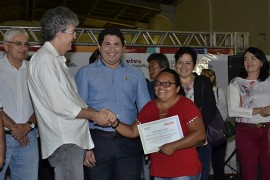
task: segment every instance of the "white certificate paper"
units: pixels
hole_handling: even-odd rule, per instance
[[[153,153],[154,152],[158,152],[160,147],[165,144],[168,143],[181,139],[183,136],[183,134],[178,115],[174,116],[146,123],[138,125],[138,128],[140,136],[144,151],[145,154]]]

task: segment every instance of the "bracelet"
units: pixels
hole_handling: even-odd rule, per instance
[[[117,120],[117,124],[114,126],[111,127],[114,129],[116,129],[118,127],[120,123],[119,119],[115,119]]]

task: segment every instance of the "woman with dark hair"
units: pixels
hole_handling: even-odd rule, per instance
[[[138,128],[137,125],[141,123],[145,123],[173,116],[178,115],[184,137],[176,141],[162,145],[159,152],[151,153],[150,156],[150,174],[155,177],[155,180],[173,180],[188,179],[199,180],[201,172],[201,164],[196,150],[195,145],[205,140],[205,132],[200,111],[192,101],[181,95],[180,79],[176,71],[171,69],[165,69],[160,72],[155,81],[155,91],[157,98],[147,103],[140,112],[135,122],[131,125],[124,124],[119,121],[115,121],[112,125],[121,135],[131,138],[139,136]]]
[[[194,75],[193,70],[196,64],[197,57],[197,53],[193,48],[189,47],[182,47],[175,53],[175,68],[179,75],[181,82],[181,84],[185,92],[185,96],[193,101],[201,111],[204,124],[205,128],[207,129],[208,124],[212,121],[216,114],[216,103],[212,84],[208,78],[204,76],[198,76]],[[211,145],[206,142],[205,143],[197,147],[198,152],[202,165],[202,171],[201,180],[208,180],[209,173],[210,169],[211,151]]]
[[[270,159],[268,155],[268,148],[270,145],[268,139],[268,129],[270,126],[270,89],[269,66],[267,59],[263,51],[254,47],[250,47],[244,51],[242,63],[243,67],[239,77],[234,78],[230,83],[228,89],[228,111],[230,117],[236,117],[236,144],[237,154],[240,162],[241,176],[243,180],[252,180],[257,179],[257,169],[258,165],[260,163],[262,179],[270,179],[270,175],[269,171],[270,167]]]

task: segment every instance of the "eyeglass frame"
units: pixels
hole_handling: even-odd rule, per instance
[[[10,41],[4,41],[10,43],[11,43],[19,47],[25,46],[24,47],[30,48],[31,44],[28,42],[22,43],[24,42],[18,41],[14,41],[16,42]]]
[[[72,34],[74,39],[75,37],[76,39],[76,31],[63,31],[63,33]]]
[[[177,83],[173,83],[169,81],[165,82],[160,82],[162,81],[155,80],[154,86],[158,87],[159,86],[163,86],[161,87],[167,88],[171,86],[173,84],[177,85],[175,84]]]

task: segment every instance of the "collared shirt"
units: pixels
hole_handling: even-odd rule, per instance
[[[238,77],[237,77],[233,79],[229,85],[228,90],[228,108],[229,116],[232,117],[236,117],[236,121],[238,122],[249,123],[253,123],[270,122],[270,116],[264,117],[259,114],[253,115],[252,114],[253,108],[258,108],[262,107],[269,106],[270,102],[270,79],[269,77],[264,81],[261,82],[257,80],[248,80]]]
[[[128,124],[132,124],[136,119],[138,113],[142,108],[150,99],[145,78],[141,70],[137,68],[124,63],[121,61],[120,65],[116,68],[112,69],[107,66],[99,59],[95,62],[89,65],[82,67],[76,74],[75,78],[81,98],[86,102],[88,106],[98,111],[103,108],[109,109],[113,112],[118,115],[118,119],[122,122]],[[106,131],[115,131],[111,128],[104,128],[97,126],[90,122],[89,127],[93,129],[97,128]]]
[[[50,42],[46,42],[33,56],[30,62],[29,69],[28,80],[29,88],[35,107],[38,125],[39,126],[42,148],[42,155],[44,159],[50,156],[60,145],[70,143],[75,144],[85,149],[92,149],[94,146],[88,127],[88,120],[82,119],[75,119],[83,107],[84,108],[88,107],[79,97],[74,79],[70,75],[67,67],[65,63],[67,59],[63,56],[60,56]]]
[[[6,54],[4,57],[0,59],[0,99],[5,112],[15,123],[26,123],[29,119],[33,112],[33,108],[27,84],[27,68],[29,63],[25,59],[19,69],[17,69],[11,65]]]

